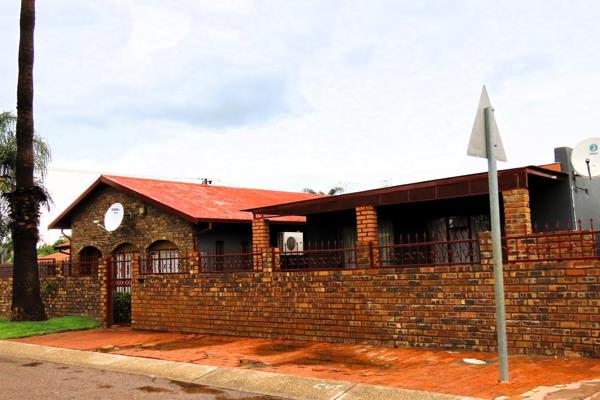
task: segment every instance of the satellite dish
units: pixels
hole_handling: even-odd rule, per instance
[[[108,209],[105,214],[104,221],[104,228],[109,232],[115,231],[121,224],[123,220],[124,216],[124,206],[120,203],[113,203]]]
[[[571,156],[571,162],[573,167],[578,174],[584,176],[589,176],[590,179],[595,177],[600,176],[600,138],[588,138],[579,143],[573,150]]]

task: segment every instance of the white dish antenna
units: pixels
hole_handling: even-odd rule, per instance
[[[124,216],[124,206],[120,203],[113,203],[108,209],[105,214],[104,221],[104,227],[108,232],[112,232],[119,228],[123,220]]]
[[[587,176],[591,179],[600,176],[600,138],[588,138],[579,143],[573,150],[571,156],[571,162],[573,167],[578,174],[582,176]]]

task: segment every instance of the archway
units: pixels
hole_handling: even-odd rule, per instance
[[[151,244],[148,248],[148,263],[147,267],[149,271],[147,272],[156,273],[179,273],[179,251],[177,245],[170,241],[166,240],[160,240]]]
[[[64,272],[68,276],[89,276],[97,273],[98,269],[99,262],[102,257],[102,252],[97,248],[93,246],[85,246],[79,251],[78,256],[76,262],[71,262],[68,270]]]

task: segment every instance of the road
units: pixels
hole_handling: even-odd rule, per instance
[[[272,397],[212,388],[204,386],[143,376],[99,370],[90,368],[50,363],[0,356],[0,399],[5,400],[13,399],[17,400],[36,399],[52,400],[57,399],[158,399],[162,400],[179,399],[224,400],[232,399],[247,400],[278,400]]]

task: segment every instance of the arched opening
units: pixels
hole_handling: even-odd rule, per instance
[[[100,259],[101,259],[102,255],[101,251],[97,248],[93,246],[85,246],[79,251],[78,255],[78,259],[76,263],[71,263],[70,267],[70,271],[66,272],[69,275],[78,275],[80,276],[91,275],[97,272]]]
[[[113,250],[112,255],[112,273],[114,274],[113,278],[120,279],[131,279],[131,266],[132,260],[140,254],[136,246],[130,243],[122,243]],[[125,291],[124,289],[119,291]]]
[[[179,252],[178,248],[174,243],[167,240],[160,240],[153,243],[148,247],[149,263],[148,267],[152,273],[175,273],[179,272]]]
[[[133,253],[137,253],[138,251],[137,247],[134,245],[130,243],[122,243],[115,248],[112,253],[115,254]]]

